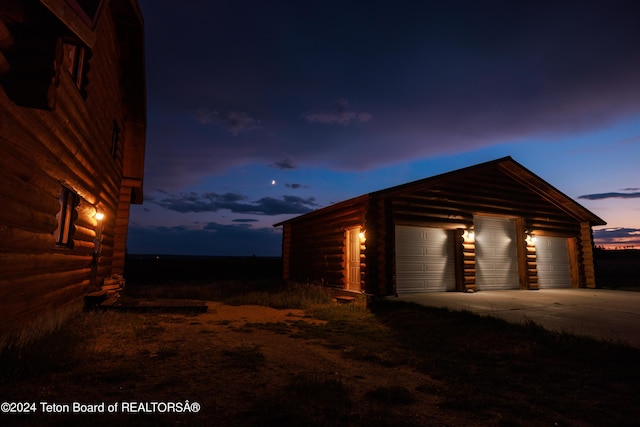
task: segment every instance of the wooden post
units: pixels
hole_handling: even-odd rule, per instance
[[[523,218],[516,218],[515,222],[516,228],[516,241],[518,265],[519,281],[519,285],[520,289],[529,289],[529,287],[527,257],[527,251],[526,230]]]
[[[464,291],[464,241],[463,237],[464,229],[458,228],[450,231],[450,237],[452,238],[454,246],[454,257],[455,273],[456,291]]]
[[[580,281],[579,252],[579,245],[576,238],[568,238],[569,261],[570,263],[571,285],[572,288],[576,288],[580,287]]]
[[[537,255],[535,243],[531,242],[527,242],[526,249],[526,258],[528,281],[528,289],[533,290],[539,289],[537,269]]]
[[[582,268],[584,273],[584,286],[588,288],[596,288],[594,261],[593,241],[591,225],[587,222],[583,222],[580,224],[581,234],[582,264]]]
[[[475,237],[474,239],[464,240],[463,238],[463,266],[464,272],[463,276],[464,280],[464,290],[468,292],[472,292],[476,290],[476,275],[475,252]]]

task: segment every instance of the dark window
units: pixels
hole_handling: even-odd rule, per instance
[[[85,47],[77,44],[68,43],[64,43],[64,56],[63,63],[79,90],[83,91],[86,83],[86,76],[88,69],[89,50]]]
[[[112,136],[111,147],[111,154],[113,159],[117,159],[120,137],[120,129],[116,121],[114,119],[113,126]]]
[[[75,224],[78,214],[76,209],[80,201],[79,196],[69,189],[63,186],[59,200],[61,208],[57,216],[58,223],[58,227],[54,233],[57,245],[62,247],[73,248],[73,235],[75,231]]]

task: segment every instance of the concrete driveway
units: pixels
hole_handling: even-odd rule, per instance
[[[623,342],[640,349],[640,292],[584,289],[545,289],[547,290],[528,291],[514,290],[482,291],[474,293],[448,292],[437,292],[414,294],[407,294],[391,299],[416,303],[427,306],[446,307],[455,310],[465,310],[482,315],[495,316],[514,323],[521,323],[530,320],[550,330],[590,336],[599,339]]]

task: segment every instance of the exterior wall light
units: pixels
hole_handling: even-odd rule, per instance
[[[103,220],[105,216],[104,211],[102,208],[97,205],[95,207],[95,212],[94,217],[97,221],[101,221]]]
[[[103,223],[102,222],[105,216],[104,212],[100,208],[96,207],[96,212],[94,216],[97,222],[95,231],[96,233],[94,241],[94,254],[99,255],[102,236]]]
[[[467,242],[473,242],[475,239],[475,233],[471,230],[465,230],[462,236],[464,241]]]
[[[536,243],[536,238],[532,232],[528,232],[525,239],[528,244],[533,245]]]
[[[359,239],[361,244],[364,244],[366,242],[366,238],[365,231],[361,231],[359,234]]]

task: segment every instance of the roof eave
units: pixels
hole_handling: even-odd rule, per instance
[[[504,172],[533,191],[537,194],[577,220],[583,222],[589,222],[592,226],[603,225],[607,225],[605,221],[537,175],[513,159],[509,159],[509,161],[501,162],[498,167]]]

